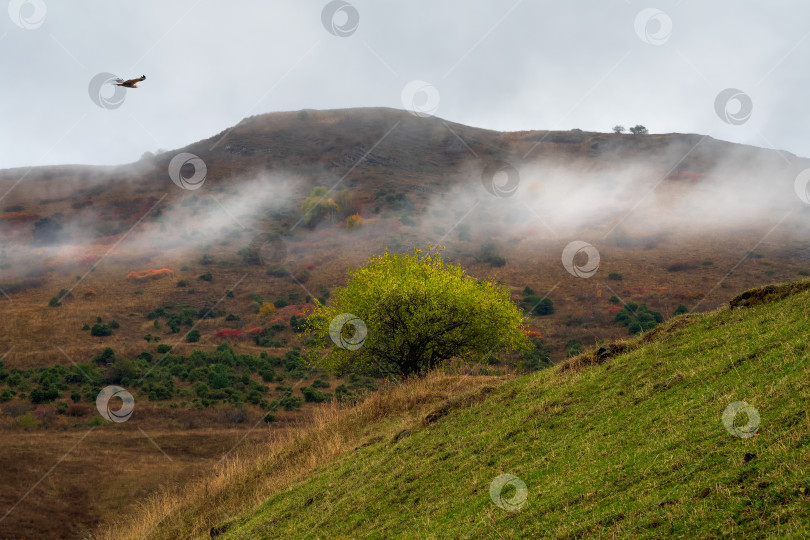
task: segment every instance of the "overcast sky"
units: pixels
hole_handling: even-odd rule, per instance
[[[251,115],[275,111],[376,106],[426,108],[438,116],[460,123],[501,130],[554,129],[609,131],[614,124],[645,124],[651,133],[690,132],[810,156],[810,99],[807,92],[810,61],[810,2],[793,2],[592,0],[588,1],[358,0],[336,5],[323,0],[191,0],[120,2],[76,0],[2,0],[9,8],[0,12],[0,168],[63,163],[114,164],[134,161],[147,151],[178,148],[213,135]],[[140,88],[126,91],[122,103],[105,84],[97,106],[88,89],[92,79],[101,72],[128,78],[147,75]],[[402,98],[405,88],[421,88],[411,100]],[[716,97],[729,87],[740,91],[722,94],[719,115]]]

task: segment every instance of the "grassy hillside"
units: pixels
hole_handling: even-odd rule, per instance
[[[810,401],[807,333],[810,296],[806,283],[784,299],[780,294],[747,294],[744,308],[679,317],[640,337],[587,353],[549,370],[510,380],[438,375],[377,394],[356,408],[337,411],[306,433],[270,448],[256,448],[262,459],[219,474],[181,497],[153,500],[136,519],[135,525],[114,535],[164,537],[276,538],[281,537],[527,537],[632,536],[733,537],[807,536],[810,532]],[[723,424],[724,409],[740,400],[755,408],[761,417],[758,428],[747,437],[734,436]],[[493,481],[502,474],[512,474],[526,485],[525,495],[508,485],[492,499]],[[750,421],[740,412],[730,429]]]

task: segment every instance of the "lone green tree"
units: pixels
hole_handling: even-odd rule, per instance
[[[327,305],[318,304],[307,319],[306,329],[312,337],[309,360],[336,374],[351,372],[375,375],[419,376],[455,357],[468,361],[484,362],[509,350],[524,350],[531,346],[525,334],[523,314],[510,299],[510,291],[502,286],[473,279],[459,266],[445,262],[437,250],[429,248],[424,252],[415,248],[413,254],[385,254],[373,257],[366,265],[351,272],[346,286],[333,292],[333,304]]]
[[[625,131],[625,127],[621,125],[617,125],[612,128],[613,133],[617,134],[621,134]]]
[[[648,131],[646,127],[642,125],[637,125],[628,129],[634,135],[644,135],[648,134]]]

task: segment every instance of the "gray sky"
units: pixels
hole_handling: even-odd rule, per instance
[[[806,89],[810,59],[810,4],[799,0],[775,2],[674,0],[649,3],[636,0],[545,1],[415,0],[403,1],[353,0],[331,19],[347,36],[332,35],[321,21],[326,0],[235,1],[193,0],[118,2],[79,0],[6,0],[9,9],[0,12],[0,168],[61,163],[113,164],[134,161],[146,151],[177,148],[218,133],[250,115],[285,110],[381,106],[404,108],[402,90],[414,79],[431,83],[436,115],[460,123],[501,130],[566,129],[609,131],[614,124],[645,124],[652,133],[695,132],[737,142],[788,150],[801,156],[810,156],[810,100]],[[92,78],[103,71],[127,78],[147,75],[140,89],[128,90],[121,106],[108,110],[95,104],[87,90]],[[715,109],[716,96],[729,87],[749,95],[753,109],[749,118],[735,98],[724,108],[732,122],[722,121]],[[418,92],[415,106],[433,106],[426,93]],[[348,28],[352,8],[360,18],[356,28]],[[107,85],[101,97],[112,98],[113,87]]]

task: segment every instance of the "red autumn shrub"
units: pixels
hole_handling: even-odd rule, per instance
[[[231,329],[223,329],[225,330],[214,331],[214,338],[218,339],[237,338],[243,333],[239,330]]]

